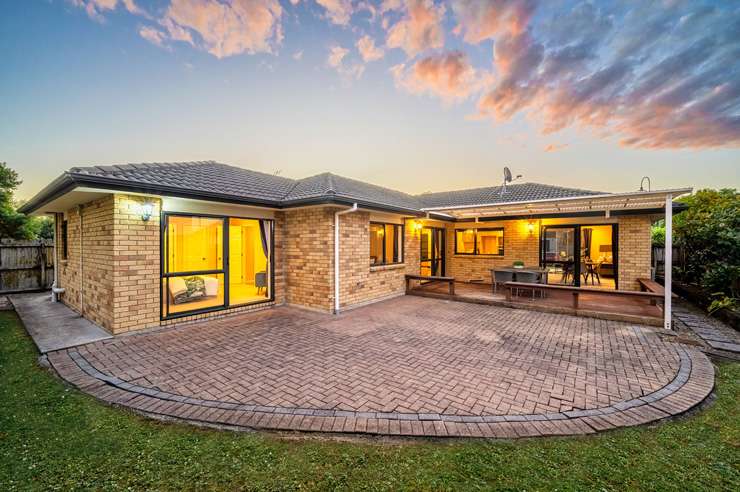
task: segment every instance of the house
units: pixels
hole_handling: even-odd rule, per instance
[[[589,286],[607,289],[639,290],[637,279],[651,276],[651,222],[673,210],[672,198],[690,189],[609,193],[532,183],[413,195],[327,173],[297,180],[210,162],[132,164],[72,168],[51,183],[20,209],[24,213],[53,214],[56,225],[56,294],[62,302],[114,334],[239,311],[262,309],[282,304],[334,312],[403,294],[405,274],[451,276],[460,282],[490,281],[492,268],[517,262],[549,268],[552,282],[583,285],[585,269],[599,267],[598,285],[592,276]]]

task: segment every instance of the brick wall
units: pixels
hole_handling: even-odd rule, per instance
[[[285,300],[288,303],[326,311],[333,309],[333,226],[334,208],[324,207],[284,211],[285,233],[283,239],[285,290]]]
[[[376,300],[403,293],[405,289],[405,273],[418,274],[420,249],[419,234],[414,228],[411,220],[405,221],[404,234],[404,262],[396,265],[370,266],[370,214],[366,212],[356,212],[340,216],[340,308],[363,304]]]
[[[114,284],[114,334],[150,327],[159,326],[160,318],[160,221],[161,201],[149,198],[116,194],[114,198],[113,262]],[[142,220],[140,207],[144,202],[154,204],[154,212],[148,221]]]
[[[651,270],[651,220],[649,216],[624,216],[619,218],[618,270],[619,290],[639,290],[638,278],[650,278]]]
[[[531,235],[527,227],[528,221],[524,220],[514,220],[491,223],[478,223],[477,228],[495,228],[504,227],[504,256],[454,255],[455,228],[475,228],[477,224],[446,224],[446,251],[447,255],[446,274],[462,281],[481,279],[490,284],[491,279],[490,269],[502,266],[511,266],[515,260],[524,261],[525,265],[539,265],[539,227],[535,226]]]
[[[114,203],[112,195],[69,210],[64,215],[67,221],[68,258],[63,261],[61,244],[57,251],[59,269],[58,278],[59,286],[65,288],[65,292],[59,297],[63,302],[92,321],[112,332],[114,328],[113,235],[113,213]],[[58,214],[56,223],[57,237],[61,237],[62,214]]]

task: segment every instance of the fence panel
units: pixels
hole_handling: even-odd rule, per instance
[[[49,289],[52,285],[54,276],[53,241],[21,241],[3,240],[0,244],[0,293],[20,292]]]

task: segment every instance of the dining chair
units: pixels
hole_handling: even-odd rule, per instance
[[[493,293],[495,295],[497,291],[497,287],[499,283],[504,283],[513,281],[514,276],[513,272],[500,270],[491,270],[492,275]]]

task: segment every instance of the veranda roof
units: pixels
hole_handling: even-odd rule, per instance
[[[469,220],[504,217],[553,216],[583,215],[591,213],[598,214],[603,213],[607,216],[613,213],[620,215],[633,212],[652,213],[661,213],[665,209],[666,199],[669,195],[673,198],[692,192],[692,188],[678,188],[671,189],[648,191],[641,191],[535,200],[508,202],[503,201],[496,203],[455,206],[447,206],[423,208],[423,211],[447,215],[458,220]]]

